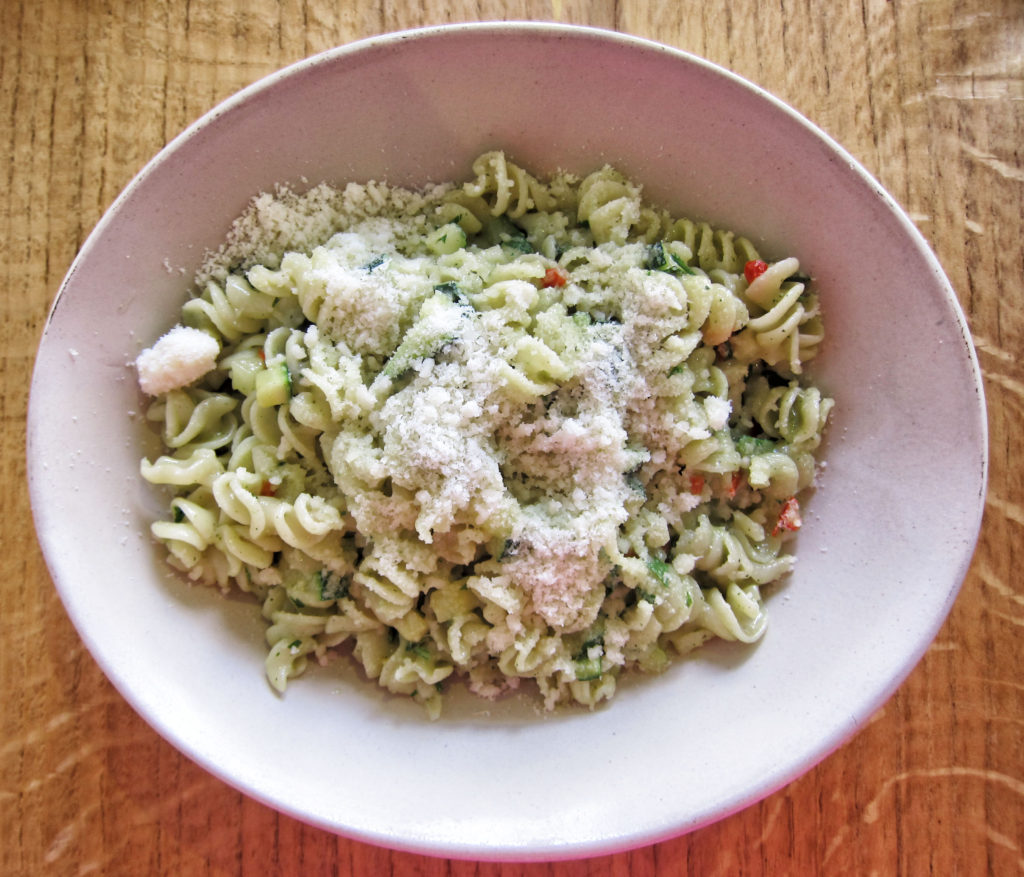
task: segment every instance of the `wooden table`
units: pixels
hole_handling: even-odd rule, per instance
[[[2,442],[4,540],[0,567],[0,874],[556,874],[560,875],[747,874],[1007,874],[1024,872],[1024,587],[1018,569],[1024,558],[1024,480],[1019,456],[1024,432],[1024,367],[1018,361],[1024,330],[1024,7],[1019,0],[810,0],[657,3],[640,0],[476,2],[337,0],[5,0],[0,5],[0,154],[6,174],[0,190]],[[835,136],[895,195],[937,251],[968,316],[985,376],[991,431],[991,483],[981,540],[961,596],[931,649],[909,679],[854,740],[802,778],[749,809],[693,834],[628,853],[577,862],[527,866],[449,862],[375,848],[315,830],[241,796],[186,759],[154,733],[116,693],[85,650],[56,596],[34,538],[25,480],[24,423],[33,357],[49,304],[80,244],[122,187],[163,144],[219,100],[287,63],[361,37],[425,24],[497,18],[546,19],[618,29],[693,51],[766,87]]]

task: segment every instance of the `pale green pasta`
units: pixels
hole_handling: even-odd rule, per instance
[[[800,523],[798,496],[814,483],[817,450],[833,404],[803,373],[823,339],[817,299],[792,257],[745,272],[760,257],[748,239],[670,214],[643,201],[639,186],[608,166],[582,179],[564,173],[542,182],[495,151],[476,159],[471,182],[414,193],[377,183],[314,189],[304,214],[290,193],[278,193],[292,216],[313,216],[290,248],[280,227],[266,235],[267,195],[258,199],[227,247],[207,265],[198,293],[182,309],[182,324],[209,334],[221,348],[214,370],[155,398],[147,412],[167,451],[142,465],[142,476],[170,492],[169,517],[151,525],[173,565],[195,582],[253,593],[262,603],[268,639],[267,678],[279,692],[309,664],[344,651],[387,691],[416,698],[436,718],[444,689],[459,680],[479,695],[493,698],[531,681],[547,709],[569,701],[592,706],[613,696],[620,675],[631,668],[653,673],[713,637],[753,643],[766,629],[762,590],[788,573],[794,561],[784,546]],[[326,227],[334,234],[309,245],[310,230]]]

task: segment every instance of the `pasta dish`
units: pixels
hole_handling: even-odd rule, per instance
[[[208,260],[195,295],[183,306],[180,324],[138,357],[140,386],[153,397],[146,416],[161,433],[166,452],[140,465],[145,479],[168,489],[168,517],[151,525],[174,567],[196,582],[253,594],[267,623],[266,676],[279,691],[312,660],[347,651],[387,691],[416,698],[436,718],[446,686],[460,679],[479,696],[495,697],[530,681],[546,708],[573,702],[589,706],[611,697],[624,670],[654,672],[713,637],[751,643],[765,632],[764,587],[784,577],[794,562],[785,545],[801,524],[801,499],[816,477],[815,456],[833,403],[804,374],[824,338],[817,298],[795,258],[765,262],[747,238],[670,214],[644,201],[640,187],[607,165],[582,178],[564,172],[542,181],[494,151],[475,160],[472,181],[413,191],[376,182],[261,195],[238,222],[228,242]]]

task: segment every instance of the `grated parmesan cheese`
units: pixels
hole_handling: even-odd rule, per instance
[[[189,385],[215,368],[221,345],[205,331],[178,325],[162,336],[152,347],[141,352],[135,362],[141,389],[147,394],[154,396]]]

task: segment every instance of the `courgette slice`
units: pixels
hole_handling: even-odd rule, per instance
[[[467,239],[465,231],[457,224],[453,222],[442,226],[426,237],[426,245],[434,253],[438,255],[445,255],[453,253],[467,245]]]
[[[270,407],[282,404],[290,399],[292,393],[291,376],[286,364],[282,363],[270,366],[256,374],[255,382],[256,400],[258,405],[262,407]]]

